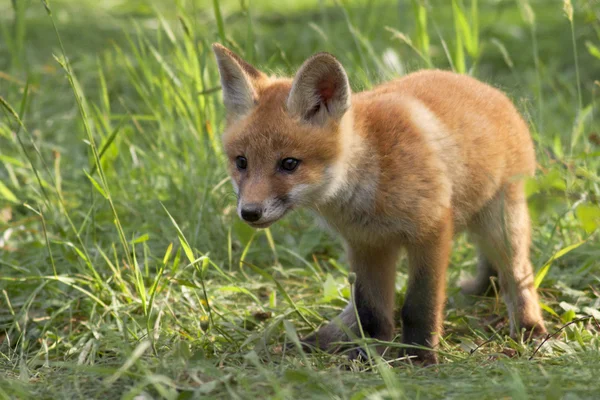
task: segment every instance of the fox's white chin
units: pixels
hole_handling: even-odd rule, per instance
[[[273,221],[263,222],[258,222],[254,223],[250,222],[246,222],[247,224],[253,228],[258,229],[263,229],[267,228],[277,221],[278,220],[271,220]]]

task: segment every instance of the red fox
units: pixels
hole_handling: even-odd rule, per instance
[[[296,207],[312,208],[344,240],[351,270],[357,275],[353,293],[356,310],[349,304],[336,319],[302,340],[305,345],[335,352],[335,343],[348,340],[349,333],[358,334],[357,314],[365,335],[388,342],[394,337],[395,269],[400,250],[405,248],[409,262],[409,280],[401,314],[403,343],[409,345],[405,353],[425,364],[438,363],[436,351],[442,329],[446,276],[453,234],[467,229],[478,249],[478,276],[460,285],[467,294],[483,294],[496,274],[509,314],[511,335],[519,335],[522,329],[535,336],[546,333],[529,257],[530,225],[523,180],[535,172],[535,155],[528,127],[509,99],[501,92],[468,76],[437,70],[419,71],[360,93],[352,93],[346,72],[340,62],[329,53],[318,53],[306,60],[292,79],[267,76],[221,44],[212,45],[218,63],[227,122],[222,140],[238,202],[238,215],[252,227],[266,228]]]

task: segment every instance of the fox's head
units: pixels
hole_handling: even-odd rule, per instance
[[[342,138],[352,126],[350,107],[351,90],[343,67],[332,55],[325,53],[316,54],[304,62],[293,79],[269,77],[223,46],[214,43],[213,48],[219,68],[227,122],[223,138],[223,144],[228,159],[229,171],[238,200],[238,215],[253,227],[266,227],[279,219],[295,206],[303,205],[314,206],[332,197],[345,183],[348,141]]]

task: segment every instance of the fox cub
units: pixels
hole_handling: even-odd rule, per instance
[[[534,174],[535,156],[528,127],[508,98],[501,92],[470,77],[437,70],[420,71],[360,93],[352,93],[345,70],[338,60],[328,53],[318,53],[304,62],[293,79],[268,77],[222,45],[212,45],[218,63],[227,118],[226,129],[222,137],[234,189],[238,196],[238,215],[252,227],[265,229],[295,207],[304,206],[316,211],[344,240],[351,269],[356,275],[353,295],[358,312],[349,304],[336,319],[303,340],[307,348],[314,347],[330,351],[339,350],[338,343],[349,340],[349,333],[359,334],[356,313],[366,335],[387,342],[394,337],[395,268],[401,248],[406,249],[409,262],[409,281],[401,314],[403,343],[410,345],[405,352],[425,364],[438,362],[435,350],[442,330],[447,266],[454,233],[467,229],[478,249],[478,272],[475,278],[461,284],[465,294],[483,294],[488,288],[491,276],[496,275],[509,313],[511,335],[519,335],[524,328],[528,334],[542,335],[545,331],[529,258],[530,223],[524,190],[524,178]]]

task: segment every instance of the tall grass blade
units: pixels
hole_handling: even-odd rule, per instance
[[[416,23],[416,36],[417,42],[416,46],[419,50],[419,54],[426,62],[428,68],[432,68],[432,64],[430,50],[430,39],[427,26],[428,16],[428,12],[423,0],[411,0]]]
[[[534,281],[534,285],[537,289],[543,281],[549,270],[553,262],[558,259],[587,242],[587,239],[580,242],[573,244],[562,249],[555,253],[544,265],[536,274]]]
[[[465,35],[463,32],[464,26],[463,19],[464,21],[464,15],[461,10],[457,0],[452,0],[452,10],[454,18],[455,40],[455,52],[453,57],[454,63],[455,68],[457,73],[464,74],[466,71],[466,63],[464,47],[463,43],[463,39]]]
[[[101,180],[102,188],[106,194],[106,198],[108,202],[114,218],[114,222],[118,233],[121,244],[123,247],[126,259],[129,265],[133,267],[129,246],[108,186],[108,182],[102,168],[98,151],[96,146],[94,136],[89,121],[87,109],[85,102],[85,98],[77,81],[74,73],[68,60],[64,46],[54,19],[49,11],[49,16],[62,52],[63,60],[56,59],[65,71],[76,100],[81,118],[82,118],[84,129],[86,133]],[[44,2],[48,10],[49,10],[46,0]]]
[[[224,46],[226,44],[225,27],[224,23],[220,9],[219,0],[213,0],[213,8],[219,36],[221,42]]]

